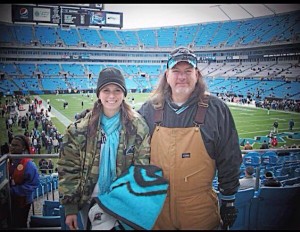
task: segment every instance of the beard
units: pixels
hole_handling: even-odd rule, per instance
[[[193,92],[193,88],[189,86],[190,87],[178,87],[173,90],[173,93],[176,94],[185,95],[189,95]]]

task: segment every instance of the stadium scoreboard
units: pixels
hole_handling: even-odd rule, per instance
[[[21,5],[14,4],[12,7],[12,22],[19,22],[42,23],[55,24],[64,25],[87,26],[99,26],[116,27],[123,28],[123,13],[119,12],[112,12],[102,11],[103,7],[102,4],[92,4],[94,5],[102,5],[97,7],[95,6],[93,8],[86,6],[77,6],[59,5],[55,6],[45,5]]]

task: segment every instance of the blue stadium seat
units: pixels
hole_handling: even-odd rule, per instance
[[[59,216],[60,214],[59,205],[60,207],[60,203],[61,202],[57,201],[44,200],[43,207],[43,216]]]
[[[289,177],[289,176],[287,173],[286,175],[282,175],[276,176],[276,179],[279,181],[283,181],[288,179]]]
[[[239,190],[236,194],[236,196],[235,205],[238,210],[238,215],[236,220],[232,227],[229,229],[236,230],[248,230],[249,228],[249,221],[250,213],[249,215],[251,203],[255,191],[254,188],[248,188],[250,189]]]
[[[246,154],[243,158],[243,164],[246,166],[252,166],[256,167],[260,165],[261,163],[261,157],[259,153],[257,152],[250,152]]]
[[[297,167],[294,171],[294,176],[296,177],[300,177],[300,166],[298,169]]]
[[[300,222],[299,218],[300,212],[300,185],[296,186],[276,187],[261,187],[257,198],[256,205],[252,205],[250,209],[250,213],[251,217],[249,225],[250,225],[250,230],[292,230],[300,228]]]
[[[276,152],[272,151],[268,151],[264,153],[261,157],[261,164],[263,165],[270,166],[274,166],[276,165],[278,160],[278,156],[277,156]]]
[[[43,228],[50,227],[59,227],[60,230],[61,224],[60,216],[46,216],[36,215],[32,215],[30,216],[29,227],[31,228],[35,228],[39,227]]]
[[[300,177],[293,177],[295,178],[286,179],[282,181],[281,182],[283,186],[288,186],[299,185],[300,183]]]

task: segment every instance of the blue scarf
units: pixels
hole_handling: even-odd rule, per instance
[[[109,118],[102,114],[100,121],[102,129],[104,130],[106,136],[106,140],[103,146],[100,150],[100,163],[99,172],[100,170],[98,182],[100,194],[101,195],[107,192],[109,192],[109,188],[111,184],[116,178],[116,160],[117,152],[119,141],[119,136],[122,126],[120,122],[120,111],[113,116],[114,117]],[[101,154],[101,150],[102,150],[102,154]]]

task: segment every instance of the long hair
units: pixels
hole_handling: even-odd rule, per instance
[[[162,108],[165,101],[166,97],[170,97],[172,94],[172,90],[170,86],[167,82],[166,74],[165,70],[164,74],[160,75],[160,79],[156,89],[154,91],[150,96],[150,100],[154,108],[157,109]],[[202,102],[205,97],[205,91],[207,90],[207,86],[203,79],[203,77],[200,71],[197,67],[196,70],[198,73],[199,77],[197,81],[193,92],[196,92],[199,97],[199,101]]]
[[[120,108],[121,118],[121,122],[123,126],[127,128],[128,131],[131,131],[132,125],[132,121],[134,118],[136,113],[128,103],[124,99],[121,104]],[[98,100],[94,103],[94,106],[92,110],[93,111],[92,116],[90,120],[89,127],[88,125],[89,129],[88,135],[91,136],[95,135],[96,134],[99,117],[103,114],[103,106],[100,99],[96,99]]]

